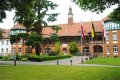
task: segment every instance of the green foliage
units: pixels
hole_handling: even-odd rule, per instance
[[[73,2],[74,2],[78,5],[79,5],[80,8],[84,10],[89,10],[93,12],[98,12],[96,13],[102,12],[106,9],[111,7],[112,6],[116,4],[119,6],[115,9],[114,10],[110,15],[109,17],[114,20],[119,22],[120,20],[120,1],[118,0],[100,0],[102,1],[96,0],[73,0]]]
[[[72,55],[78,55],[76,54],[80,51],[79,50],[77,46],[76,42],[71,42],[69,45],[69,50]]]
[[[1,0],[0,3],[0,22],[3,22],[3,19],[7,18],[6,17],[6,11],[10,11],[12,9],[11,2],[13,0]]]
[[[58,40],[58,35],[54,33],[50,35],[52,36],[50,38],[54,44],[55,43],[58,42],[59,38]]]
[[[20,37],[17,33],[16,35],[10,35],[10,43],[13,44],[18,42],[19,40],[20,42]]]
[[[108,16],[110,18],[114,21],[120,23],[120,7],[119,7],[115,9],[114,9],[112,13]]]
[[[48,27],[47,21],[48,22],[52,22],[56,21],[56,17],[58,16],[58,13],[48,13],[49,10],[54,10],[57,6],[58,5],[52,2],[53,1],[43,0],[4,0],[0,1],[0,22],[2,22],[2,19],[6,18],[6,12],[4,11],[9,10],[10,10],[14,9],[15,13],[14,22],[18,22],[23,24],[26,28],[27,31],[30,32],[34,32],[38,34],[40,36],[42,36],[42,31],[44,27]],[[37,44],[35,48],[36,50],[36,54],[38,54],[39,56],[40,50],[40,44]],[[51,28],[56,30],[56,33],[59,29],[60,28],[55,28],[55,24],[54,26],[48,26],[51,27]],[[12,38],[11,41],[11,43],[17,42],[17,40]],[[35,44],[37,43],[39,42],[35,42]],[[16,37],[15,35],[14,37]],[[33,44],[32,45],[33,47]]]
[[[32,33],[28,35],[28,39],[27,39],[25,44],[29,46],[35,47],[37,44],[41,44],[41,43],[43,39],[43,38],[36,33],[34,32],[32,32]]]
[[[58,55],[60,53],[60,49],[61,43],[60,42],[56,42],[55,45],[55,51]]]
[[[101,1],[97,0],[73,0],[73,2],[75,2],[78,6],[79,4],[80,8],[82,8],[84,10],[90,10],[94,12],[99,12],[97,13],[101,12],[107,8],[109,8],[113,5],[118,4],[120,3],[119,0],[106,0],[108,1],[104,0]]]

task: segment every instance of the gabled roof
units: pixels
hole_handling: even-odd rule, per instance
[[[9,35],[10,29],[4,29],[4,33],[2,34],[3,36],[3,38],[9,38]]]
[[[24,29],[22,30],[27,29],[21,24],[18,23],[14,25],[15,26],[10,29],[12,30],[16,29],[14,30],[19,29]]]
[[[106,17],[102,20],[106,21],[111,20],[109,17]]]
[[[75,23],[71,25],[67,24],[61,24],[57,26],[59,26],[63,29],[59,30],[57,34],[60,36],[80,36],[81,28],[81,23]],[[86,36],[87,35],[89,34],[87,33],[91,33],[92,29],[92,22],[84,22],[82,23],[83,25],[84,30]],[[93,23],[95,28],[95,32],[102,32],[103,26],[102,25],[102,21],[94,21]],[[42,33],[45,34],[44,37],[48,37],[48,35],[52,34],[50,33],[55,33],[55,31],[50,28],[46,27],[47,28],[44,28]]]

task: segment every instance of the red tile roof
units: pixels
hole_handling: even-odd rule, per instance
[[[14,25],[15,26],[10,29],[27,29],[21,24],[18,23]]]
[[[79,23],[75,23],[71,25],[67,24],[61,24],[59,25],[62,29],[57,32],[59,33],[56,33],[60,36],[79,36],[80,34],[81,28],[81,24]],[[87,34],[90,33],[92,30],[92,23],[90,22],[83,22],[84,32],[85,30],[85,35],[89,35]],[[102,21],[94,21],[93,24],[94,22],[95,32],[101,32],[103,28],[102,23]],[[44,37],[48,37],[48,35],[52,34],[50,33],[55,33],[55,31],[50,28],[46,27],[47,28],[44,28],[42,33],[45,34]]]

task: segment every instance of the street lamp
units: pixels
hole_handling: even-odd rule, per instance
[[[9,36],[10,35],[16,35],[22,33],[26,33],[26,28],[22,26],[24,25],[20,25],[18,22],[15,26],[14,24],[14,27],[11,28]],[[16,51],[16,48],[18,48],[17,45],[18,45],[17,42],[14,44],[16,46],[12,46],[15,47],[14,52],[12,47],[12,50],[12,51],[14,55],[14,66],[16,66],[16,55],[18,51]]]

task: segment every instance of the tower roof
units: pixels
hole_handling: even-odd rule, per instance
[[[69,11],[68,15],[73,15],[71,6],[69,7]]]

